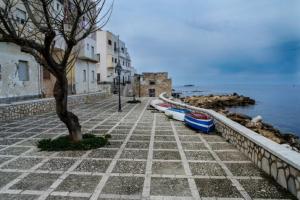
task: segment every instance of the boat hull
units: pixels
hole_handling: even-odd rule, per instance
[[[190,127],[198,131],[205,132],[203,133],[208,133],[214,130],[214,124],[213,119],[199,119],[195,118],[190,115],[185,115],[184,120],[185,124]]]
[[[186,113],[190,112],[187,110],[181,109],[169,108],[171,109],[167,109],[165,112],[166,115],[173,118],[174,119],[180,121],[184,121],[184,120]]]
[[[165,112],[168,108],[169,110],[169,107],[165,107],[157,105],[156,106],[155,108],[160,111],[163,112]]]
[[[150,103],[150,105],[156,109],[156,106],[159,104],[163,103],[163,101],[158,99],[154,99],[156,100],[152,100]]]

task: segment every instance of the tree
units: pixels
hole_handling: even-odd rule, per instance
[[[81,44],[87,37],[103,27],[108,21],[111,15],[113,6],[113,2],[107,6],[106,0],[0,0],[0,42],[6,42],[15,44],[20,46],[22,52],[32,55],[38,63],[51,73],[56,79],[53,92],[56,103],[56,112],[61,121],[67,126],[71,140],[76,142],[82,140],[82,132],[78,117],[73,113],[68,110],[67,102],[68,98],[68,86],[67,73],[73,65],[81,48]]]

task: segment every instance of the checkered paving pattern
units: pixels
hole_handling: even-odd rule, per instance
[[[147,199],[185,200],[194,199],[293,199],[291,195],[270,179],[233,146],[216,134],[209,135],[197,133],[189,129],[179,122],[170,120],[162,114],[147,109],[150,99],[143,99],[141,104],[129,104],[123,103],[123,113],[117,113],[117,98],[112,97],[93,104],[86,104],[76,107],[73,111],[79,116],[84,131],[100,135],[107,133],[112,135],[111,144],[99,149],[87,151],[41,152],[36,149],[35,144],[41,138],[53,138],[67,134],[66,128],[57,118],[54,112],[30,117],[0,124],[0,199],[41,200],[86,200]]]

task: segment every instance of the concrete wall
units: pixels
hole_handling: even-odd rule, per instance
[[[297,152],[287,148],[251,130],[212,110],[195,107],[173,101],[167,98],[164,93],[159,96],[164,101],[170,103],[178,107],[185,108],[196,111],[205,113],[213,117],[217,129],[227,141],[234,145],[247,156],[261,169],[280,184],[280,185],[288,190],[300,200],[300,154]]]
[[[20,97],[18,98],[40,96],[41,92],[40,67],[33,57],[28,54],[22,53],[17,45],[6,43],[0,43],[0,61],[1,69],[0,92],[0,103],[3,99],[11,98]],[[19,60],[26,61],[28,62],[29,70],[29,81],[20,81],[19,79],[17,67],[18,67]]]

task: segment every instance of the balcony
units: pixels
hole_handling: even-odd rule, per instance
[[[86,38],[79,46],[80,50],[78,56],[78,58],[84,60],[88,60],[88,61],[97,63],[100,62],[100,54],[95,54],[96,42],[96,41],[91,38]]]

